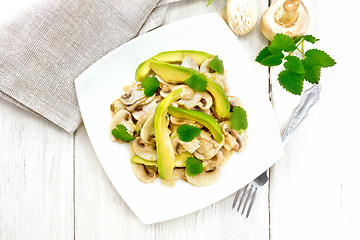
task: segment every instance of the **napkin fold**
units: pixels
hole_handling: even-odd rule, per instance
[[[71,133],[75,131],[81,123],[81,116],[76,96],[74,79],[91,65],[109,52],[140,34],[162,25],[168,4],[178,0],[114,0],[110,1],[92,0],[48,0],[40,2],[7,23],[3,23],[0,27],[0,96],[22,108],[42,116]]]

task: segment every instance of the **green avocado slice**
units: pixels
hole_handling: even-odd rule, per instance
[[[156,142],[157,152],[157,162],[160,178],[165,179],[172,177],[173,168],[175,167],[175,153],[171,141],[167,124],[166,117],[168,109],[171,103],[175,101],[180,98],[182,90],[180,87],[171,93],[159,103],[155,110],[154,117],[154,125]]]
[[[186,167],[186,161],[188,157],[194,157],[194,155],[188,152],[183,152],[180,154],[175,155],[175,167]],[[142,158],[136,155],[131,158],[131,162],[134,163],[139,164],[143,164],[149,166],[157,166],[157,162],[155,161],[150,161]]]
[[[211,133],[216,141],[220,144],[224,139],[221,129],[218,122],[212,117],[205,113],[198,111],[184,109],[178,108],[172,106],[168,106],[168,113],[177,118],[183,118],[192,120],[197,122],[203,125],[207,128],[208,128]]]
[[[177,84],[184,83],[186,79],[190,78],[194,74],[199,74],[198,72],[192,69],[168,63],[155,60],[149,60],[149,67],[165,81],[170,83]],[[223,88],[213,80],[207,77],[206,76],[207,81],[207,85],[206,90],[209,91],[213,98],[216,112],[224,119],[229,113],[230,109],[230,104]]]
[[[214,57],[214,55],[205,52],[192,50],[179,50],[177,51],[168,51],[162,52],[156,55],[151,58],[156,60],[161,61],[172,63],[181,62],[186,56],[190,57],[194,59],[198,65],[200,65],[207,59]],[[150,73],[151,70],[149,66],[149,59],[139,65],[136,71],[135,76],[136,81],[141,81],[147,77]]]

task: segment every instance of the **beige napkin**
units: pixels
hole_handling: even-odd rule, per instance
[[[74,132],[82,122],[75,91],[74,79],[92,64],[112,50],[133,38],[139,34],[150,30],[162,24],[168,3],[176,1],[175,0],[67,0],[47,0],[41,2],[0,26],[0,97],[5,99],[19,106],[42,116],[69,132]]]

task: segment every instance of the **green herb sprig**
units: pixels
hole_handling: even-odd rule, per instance
[[[182,125],[177,128],[177,133],[179,137],[180,140],[184,142],[189,142],[193,140],[195,138],[200,134],[202,130],[199,128],[198,127],[187,124],[183,125]]]
[[[276,34],[274,37],[272,42],[266,47],[261,50],[255,60],[265,66],[276,66],[281,64],[285,58],[284,66],[285,70],[281,71],[278,76],[278,80],[281,86],[287,91],[296,95],[300,95],[302,93],[304,80],[314,84],[318,84],[320,80],[321,68],[331,67],[336,64],[335,60],[323,51],[316,49],[310,49],[306,51],[304,49],[304,43],[308,42],[313,44],[320,40],[311,35],[306,35],[293,38],[293,39],[284,34]],[[291,55],[297,52],[301,54],[302,58]]]
[[[190,177],[194,177],[199,174],[201,174],[204,170],[203,165],[201,161],[194,157],[188,157],[186,161],[186,167],[185,169],[187,173]]]
[[[127,128],[122,124],[118,124],[111,132],[114,137],[123,141],[128,142],[135,139],[134,137],[127,132]]]

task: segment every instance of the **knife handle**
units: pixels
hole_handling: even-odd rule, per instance
[[[288,140],[291,135],[306,116],[310,108],[318,101],[319,97],[320,90],[321,88],[319,84],[315,84],[315,85],[306,91],[305,91],[303,95],[300,103],[297,108],[296,108],[288,125],[282,136],[282,142],[285,144]]]

